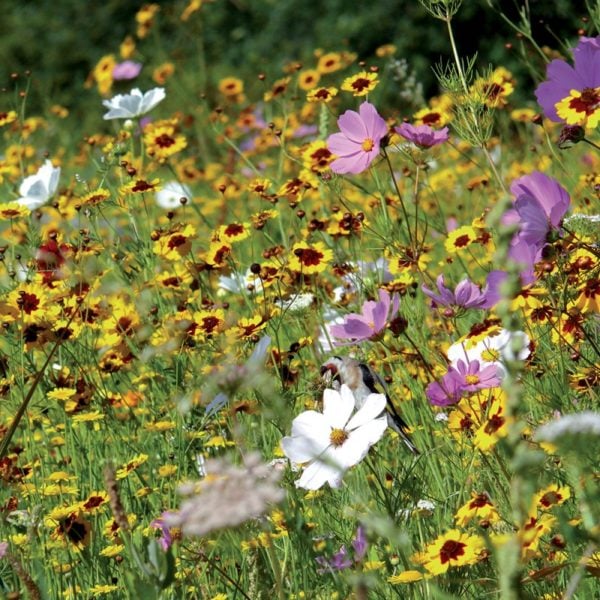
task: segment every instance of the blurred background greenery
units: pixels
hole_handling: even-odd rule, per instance
[[[204,54],[205,63],[197,62],[199,70],[204,63],[216,67],[207,79],[200,78],[209,94],[215,78],[235,73],[247,82],[256,82],[256,74],[263,72],[278,77],[285,62],[300,61],[309,66],[314,63],[313,51],[319,47],[325,51],[346,49],[356,52],[359,58],[371,59],[376,48],[392,42],[398,49],[396,56],[406,58],[424,87],[426,97],[437,92],[432,66],[442,57],[449,58],[449,47],[444,23],[433,19],[416,0],[386,0],[352,3],[342,0],[218,0],[205,3],[182,27],[180,15],[189,2],[161,2],[155,25],[136,58],[142,61],[170,60],[175,64]],[[84,89],[84,83],[92,68],[103,55],[114,53],[118,60],[119,45],[128,34],[135,35],[135,15],[145,2],[109,0],[99,3],[64,0],[25,2],[18,0],[3,0],[3,15],[0,21],[0,85],[5,91],[1,109],[6,110],[6,95],[16,90],[10,74],[32,70],[28,113],[41,111],[56,103],[66,106],[85,122],[91,103],[99,104],[96,89]],[[519,83],[517,93],[530,100],[535,77],[543,75],[543,62],[527,43],[519,40],[506,22],[494,12],[486,0],[465,0],[455,20],[457,42],[462,56],[478,52],[480,66],[504,65],[516,75]],[[583,20],[585,4],[568,0],[529,0],[534,38],[540,43],[565,52],[580,30],[595,34]],[[518,21],[522,2],[498,1],[508,18]],[[143,73],[136,85],[152,85],[150,78]],[[523,55],[530,58],[531,69],[525,66]],[[128,82],[116,91],[130,90]]]

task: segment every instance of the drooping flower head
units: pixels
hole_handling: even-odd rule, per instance
[[[600,37],[593,38],[581,37],[578,44],[573,51],[574,62],[573,66],[562,60],[558,59],[551,61],[547,67],[547,80],[540,84],[535,91],[536,97],[543,109],[546,117],[556,122],[564,122],[570,125],[580,125],[595,128],[600,121]]]
[[[437,130],[427,125],[412,125],[408,123],[404,123],[394,128],[397,133],[414,144],[422,148],[429,148],[443,143],[449,139],[448,127],[444,127],[443,129]]]
[[[377,112],[374,106],[367,101],[360,105],[358,113],[351,110],[347,111],[338,118],[338,126],[342,132],[329,135],[327,142],[329,150],[338,157],[330,166],[335,173],[342,174],[349,173],[358,174],[366,170],[379,154],[381,141],[387,133],[387,127],[385,121]]]
[[[501,219],[505,225],[513,224],[518,226],[518,231],[513,237],[509,251],[509,258],[523,266],[523,272],[525,283],[531,282],[533,278],[533,265],[541,259],[542,250],[546,244],[548,234],[552,231],[558,231],[560,224],[570,205],[570,197],[567,191],[554,179],[537,170],[514,181],[511,186],[511,192],[515,196],[514,207],[506,212]]]

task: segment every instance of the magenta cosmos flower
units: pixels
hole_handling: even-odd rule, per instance
[[[348,345],[361,342],[376,337],[385,329],[389,320],[393,319],[399,308],[399,296],[395,293],[392,298],[386,290],[380,289],[379,294],[379,301],[368,301],[363,304],[361,314],[350,314],[346,316],[344,322],[330,327],[330,334],[339,340],[333,343],[337,346]]]
[[[367,102],[360,104],[358,113],[349,109],[338,118],[338,125],[342,132],[329,135],[327,142],[329,151],[339,157],[330,164],[331,171],[340,174],[350,173],[358,174],[367,169],[379,153],[381,140],[387,133],[387,126],[384,119],[378,113],[374,106]]]
[[[438,131],[427,125],[420,125],[416,126],[408,123],[404,123],[394,128],[397,133],[411,142],[422,148],[428,148],[445,142],[449,139],[448,126]]]
[[[547,79],[538,86],[535,92],[538,103],[542,106],[545,116],[556,122],[565,122],[570,125],[582,125],[586,124],[591,127],[596,127],[600,118],[600,37],[593,38],[581,37],[577,46],[573,51],[574,65],[570,66],[565,60],[556,59],[550,62],[547,67]]]

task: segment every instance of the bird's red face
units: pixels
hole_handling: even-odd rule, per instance
[[[326,383],[330,383],[335,380],[339,380],[339,375],[338,366],[332,362],[328,362],[321,366],[320,372],[321,376]]]

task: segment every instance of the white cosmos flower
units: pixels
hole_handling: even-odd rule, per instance
[[[286,456],[294,463],[307,463],[300,479],[296,481],[296,486],[311,490],[320,489],[326,482],[333,488],[341,486],[344,472],[361,461],[366,455],[371,446],[379,441],[387,428],[387,419],[384,412],[387,398],[381,394],[372,394],[368,396],[362,408],[352,415],[355,403],[354,395],[346,385],[342,385],[339,392],[332,389],[324,389],[323,402],[323,413],[312,411],[306,411],[297,416],[292,423],[292,435],[283,438],[281,445]]]
[[[498,367],[500,376],[504,376],[506,372],[503,362],[517,360],[525,360],[530,354],[529,345],[530,339],[525,332],[517,331],[512,332],[503,329],[496,335],[487,337],[471,348],[467,348],[463,342],[457,342],[448,349],[448,359],[455,368],[459,360],[470,362],[478,360],[482,368],[493,364]],[[513,349],[513,342],[518,344],[520,349],[516,355]]]
[[[35,210],[43,205],[53,196],[56,191],[61,170],[59,167],[53,167],[51,161],[47,159],[42,167],[40,167],[36,174],[26,177],[20,185],[19,190],[20,197],[17,201],[20,205],[24,206],[30,210]]]
[[[167,210],[170,210],[181,207],[180,199],[183,197],[190,199],[192,195],[191,190],[186,186],[176,181],[169,181],[160,190],[156,192],[155,199],[158,206]]]
[[[103,101],[103,105],[110,110],[102,117],[106,120],[115,119],[126,119],[135,118],[147,113],[151,110],[166,97],[164,88],[154,88],[143,94],[137,87],[128,94],[118,94],[111,99]]]

